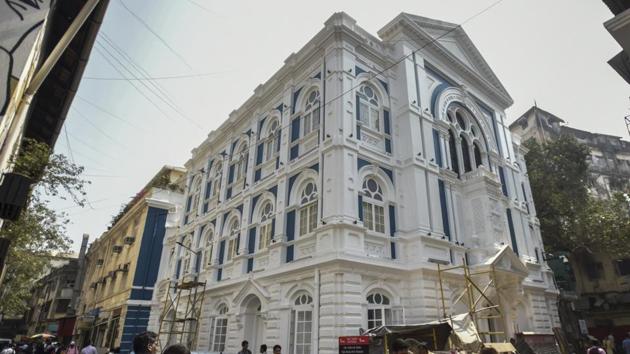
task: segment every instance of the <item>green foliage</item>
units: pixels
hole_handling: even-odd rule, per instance
[[[589,193],[589,167],[587,161],[590,154],[588,147],[579,143],[571,136],[563,135],[556,140],[540,145],[532,139],[524,144],[529,150],[526,156],[529,177],[537,213],[541,226],[541,231],[547,252],[552,253],[566,252],[572,255],[585,250],[591,252],[598,251],[621,257],[628,255],[630,251],[627,246],[630,242],[630,212],[625,195],[616,195],[608,200],[597,199]]]
[[[80,206],[85,204],[85,187],[89,182],[80,178],[83,168],[68,161],[65,156],[56,154],[50,155],[51,151],[47,145],[33,140],[27,140],[18,156],[14,160],[14,171],[34,178],[36,182],[27,206],[17,221],[6,221],[0,232],[0,237],[9,239],[11,244],[6,264],[6,271],[4,281],[0,290],[0,313],[7,315],[19,315],[26,310],[28,300],[31,294],[30,290],[34,280],[39,277],[48,265],[51,257],[62,255],[69,250],[70,241],[66,234],[66,226],[69,221],[66,214],[54,211],[48,205],[48,197],[54,197],[72,200]]]

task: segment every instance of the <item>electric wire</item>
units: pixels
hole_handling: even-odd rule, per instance
[[[116,81],[140,81],[147,80],[145,81],[158,80],[170,80],[174,79],[197,78],[215,76],[231,72],[229,71],[223,71],[219,72],[201,73],[195,74],[183,75],[161,76],[147,76],[135,78],[115,77],[86,76],[82,77],[82,79],[87,80]]]
[[[92,101],[78,94],[74,97],[80,100],[86,104],[103,113],[132,127],[136,129],[140,130],[144,132],[148,132],[143,128],[141,127],[136,125],[130,121],[117,115],[99,105]]]
[[[114,160],[116,160],[116,158],[112,156],[98,148],[89,143],[84,140],[73,134],[67,133],[76,141],[77,141],[82,144],[86,147],[100,155],[108,158]]]
[[[109,134],[99,127],[93,122],[84,114],[76,108],[73,106],[71,106],[71,110],[73,111],[82,118],[98,132],[108,139],[113,143],[114,143],[114,146],[121,148],[128,149],[128,147],[124,144],[120,142],[115,139]]]

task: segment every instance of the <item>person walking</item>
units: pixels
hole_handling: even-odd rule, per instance
[[[15,354],[15,350],[13,349],[13,345],[10,343],[7,344],[6,343],[3,349],[0,353],[1,354]]]
[[[71,341],[69,345],[67,351],[66,349],[66,354],[79,354],[78,349],[76,346],[76,343],[73,341]]]
[[[172,344],[167,347],[162,354],[191,354],[190,350],[184,345],[180,344]]]
[[[626,335],[626,337],[622,342],[622,346],[624,353],[622,354],[630,354],[630,333],[629,331]]]
[[[135,354],[155,354],[159,352],[159,348],[158,335],[154,332],[150,331],[146,331],[138,334],[134,337],[133,342],[133,350]]]
[[[252,353],[248,348],[248,346],[249,344],[247,340],[243,340],[241,344],[242,349],[237,353],[240,354],[252,354]]]
[[[606,352],[606,354],[614,354],[615,344],[614,336],[611,333],[608,337],[603,340],[603,348]]]
[[[606,354],[606,351],[599,346],[599,341],[597,340],[592,340],[592,345],[587,350],[587,354]]]
[[[89,339],[87,339],[85,343],[85,346],[81,350],[80,354],[98,354],[98,353],[95,347],[94,347]]]

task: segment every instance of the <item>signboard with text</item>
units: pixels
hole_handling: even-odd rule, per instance
[[[370,338],[367,336],[343,336],[339,338],[339,354],[369,354],[369,348]]]

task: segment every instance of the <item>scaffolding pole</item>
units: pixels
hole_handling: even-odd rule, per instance
[[[160,340],[161,352],[167,346],[173,342],[185,344],[189,348],[194,348],[196,344],[199,321],[201,314],[201,310],[205,294],[205,290],[206,282],[200,282],[195,279],[188,281],[184,280],[180,282],[169,280],[169,286],[166,292],[163,304],[163,308],[159,320],[159,324],[158,337],[166,336],[166,340]]]

